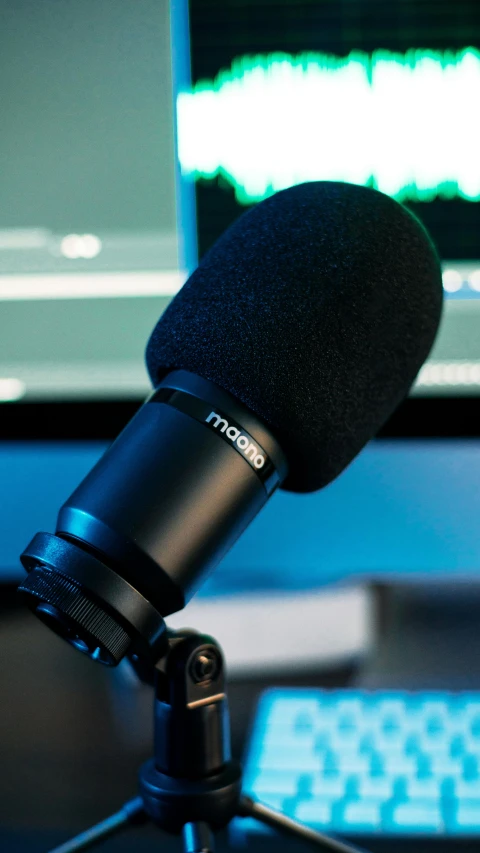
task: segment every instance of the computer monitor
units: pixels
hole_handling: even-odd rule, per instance
[[[0,143],[2,169],[0,219],[0,399],[29,401],[140,400],[149,390],[142,354],[151,328],[196,261],[195,192],[198,210],[198,238],[200,255],[246,206],[285,186],[311,178],[348,180],[378,187],[407,203],[430,229],[443,260],[446,309],[438,341],[414,388],[414,395],[478,395],[480,389],[480,162],[478,156],[480,69],[480,6],[464,0],[440,9],[437,3],[325,0],[320,4],[301,0],[239,0],[234,5],[182,0],[126,0],[122,3],[67,0],[60,4],[21,0],[14,4],[0,1],[3,23],[0,35],[0,77],[6,97]]]
[[[327,588],[379,578],[475,578],[480,566],[480,546],[473,515],[480,479],[480,432],[475,414],[480,388],[480,290],[478,286],[480,193],[459,191],[461,147],[447,182],[442,127],[455,123],[445,111],[447,70],[455,97],[461,98],[473,137],[477,114],[474,92],[480,92],[479,59],[471,45],[480,42],[480,8],[461,1],[440,12],[437,4],[348,2],[291,0],[213,4],[190,0],[190,32],[193,85],[188,79],[188,31],[185,5],[172,3],[169,30],[167,4],[144,0],[123,4],[91,2],[58,5],[67,33],[81,36],[75,55],[109,45],[108,75],[101,73],[102,51],[95,57],[85,55],[88,91],[97,80],[93,105],[80,99],[70,119],[88,117],[94,105],[98,117],[75,151],[85,169],[93,156],[90,134],[102,132],[103,156],[80,187],[65,168],[81,217],[74,219],[75,204],[61,186],[42,203],[47,172],[57,160],[44,160],[44,177],[36,182],[37,208],[24,204],[23,211],[57,209],[56,218],[9,219],[8,240],[34,240],[30,225],[49,235],[37,249],[5,249],[1,255],[25,266],[7,269],[3,282],[20,282],[25,298],[4,298],[1,315],[0,362],[4,378],[20,381],[18,402],[5,402],[0,411],[0,504],[0,576],[13,582],[23,577],[17,557],[36,530],[53,530],[58,509],[134,411],[149,388],[142,355],[149,332],[195,258],[193,181],[195,185],[200,255],[253,198],[232,167],[218,157],[218,137],[232,140],[214,121],[219,102],[237,92],[247,130],[232,155],[250,156],[246,167],[253,166],[261,138],[251,120],[258,114],[247,76],[269,82],[279,61],[291,89],[291,76],[309,86],[306,69],[326,90],[337,74],[358,72],[363,96],[375,101],[367,86],[383,50],[388,73],[399,74],[395,98],[402,96],[405,75],[431,67],[431,82],[423,78],[425,103],[436,102],[431,118],[438,124],[437,179],[419,192],[424,173],[395,191],[430,228],[444,261],[445,317],[440,337],[410,399],[338,480],[321,492],[305,496],[277,493],[194,599],[204,609],[198,625],[224,637],[210,621],[216,603],[229,632],[235,623],[245,639],[226,650],[240,662],[251,652],[264,662],[266,643],[271,641],[272,657],[285,661],[287,649],[276,641],[285,629],[286,612],[280,601],[294,601],[289,618],[317,607]],[[304,632],[322,629],[334,654],[334,621],[351,649],[358,648],[367,628],[365,600],[350,599],[347,618],[331,597],[321,614],[303,621],[298,655],[319,655],[319,646]],[[363,125],[353,126],[344,163],[334,174],[319,156],[319,172],[308,177],[353,179],[349,171]],[[172,87],[166,97],[158,62],[172,70],[178,106],[178,169],[175,155]],[[32,104],[20,107],[24,120],[51,132],[54,116],[42,123]],[[458,89],[455,74],[466,57],[470,66],[469,88]],[[98,16],[94,44],[85,29],[85,9]],[[418,101],[410,121],[412,145],[421,115]],[[26,31],[18,23],[17,41],[40,31],[34,20]],[[255,199],[275,188],[259,175]],[[102,109],[113,111],[116,104],[117,122],[101,122]],[[254,612],[263,626],[262,645],[252,627]],[[106,208],[102,200],[110,181],[113,201]],[[366,183],[379,182],[379,160]],[[81,188],[88,185],[92,203],[83,202]],[[281,107],[287,118],[293,102],[283,98]],[[284,160],[286,140],[280,132],[277,142]],[[478,175],[475,159],[468,159],[473,181]],[[171,621],[190,620],[191,608]],[[168,151],[168,168],[160,162],[162,149]],[[37,4],[18,3],[25,13]],[[247,655],[245,625],[252,640]],[[63,158],[68,156],[69,140],[63,142]],[[79,14],[77,30],[68,16]],[[330,124],[324,134],[339,135]],[[15,181],[24,182],[23,166]]]

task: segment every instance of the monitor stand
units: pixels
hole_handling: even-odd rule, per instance
[[[373,646],[356,680],[357,686],[367,689],[427,689],[480,690],[480,572],[478,583],[467,582],[427,584],[417,582],[377,583],[372,586],[374,603],[373,610],[375,623]]]

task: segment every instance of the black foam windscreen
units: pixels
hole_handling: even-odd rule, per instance
[[[212,247],[160,319],[151,336],[146,353],[148,370],[155,386],[171,369],[186,369],[218,384],[262,418],[279,440],[290,465],[284,488],[295,491],[312,491],[326,485],[338,475],[374,435],[407,394],[434,341],[441,314],[443,289],[440,265],[434,246],[422,224],[401,204],[373,189],[337,182],[310,182],[280,192],[245,212]]]

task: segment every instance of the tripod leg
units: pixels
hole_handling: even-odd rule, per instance
[[[260,803],[253,801],[250,797],[243,796],[240,801],[239,816],[244,817],[252,817],[270,827],[299,839],[303,839],[319,848],[332,853],[367,853],[365,851],[316,831],[307,826],[288,817]]]
[[[49,853],[78,853],[88,849],[114,835],[129,825],[139,825],[147,821],[148,817],[144,811],[141,798],[136,798],[128,802],[117,812],[106,819],[67,842],[54,849]]]
[[[183,836],[185,853],[213,853],[214,847],[213,834],[208,824],[203,822],[197,822],[193,823],[187,823],[183,828]]]

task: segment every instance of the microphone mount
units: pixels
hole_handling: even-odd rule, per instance
[[[128,802],[115,814],[75,838],[56,848],[50,853],[81,853],[130,826],[138,826],[150,821],[160,828],[172,834],[182,834],[185,853],[214,853],[214,832],[225,827],[236,817],[253,818],[274,829],[314,845],[317,849],[334,853],[362,853],[357,847],[315,831],[242,794],[242,776],[240,764],[231,758],[229,718],[223,654],[216,640],[209,636],[188,630],[168,633],[168,649],[153,669],[146,667],[144,659],[132,658],[132,663],[141,680],[154,684],[154,756],[139,769],[139,797]]]

